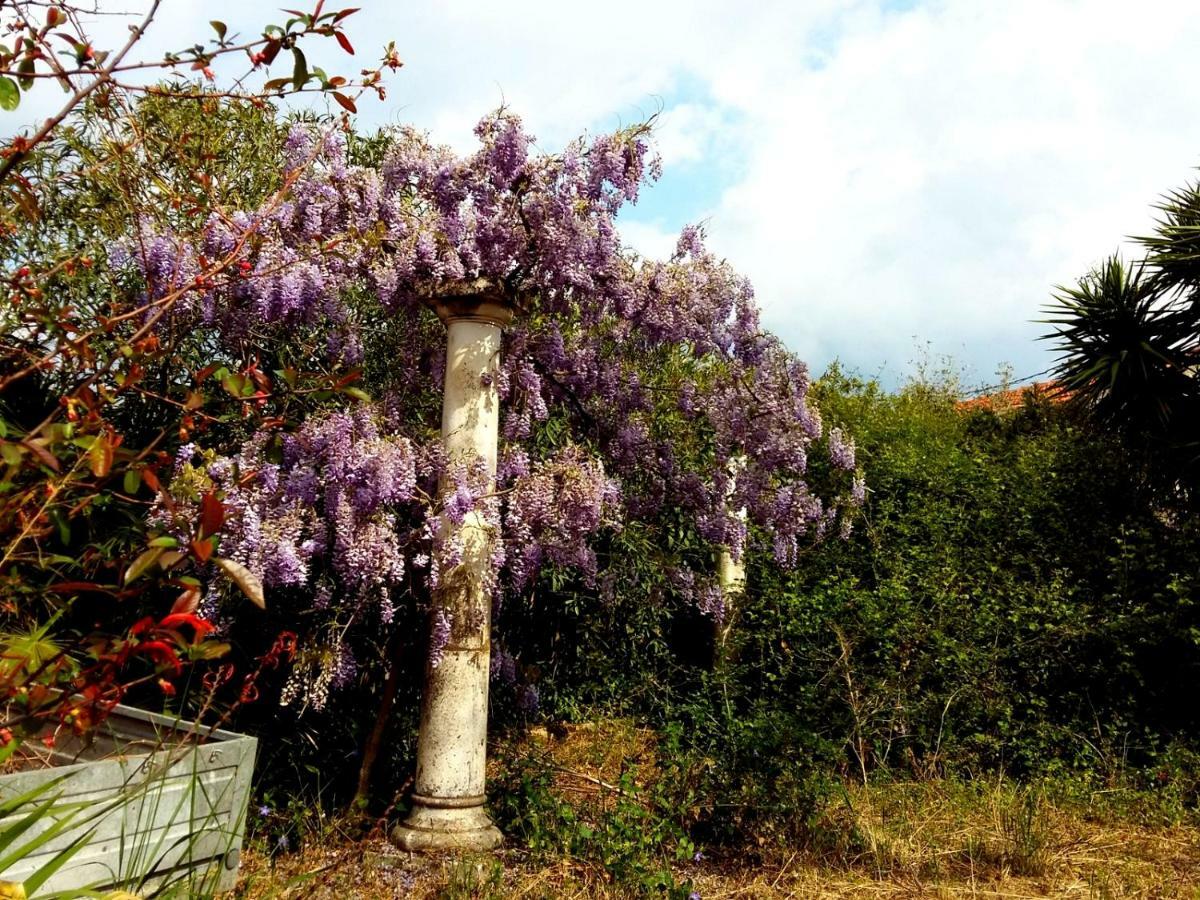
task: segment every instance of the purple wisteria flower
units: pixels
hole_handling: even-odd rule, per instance
[[[361,629],[393,629],[411,576],[435,599],[471,553],[485,559],[478,590],[495,604],[530,590],[547,567],[572,569],[603,597],[614,597],[621,586],[597,548],[626,521],[637,522],[662,547],[673,593],[719,621],[726,601],[703,562],[670,554],[663,523],[736,558],[766,549],[782,565],[795,565],[803,543],[848,530],[867,493],[850,435],[824,425],[811,397],[809,369],[762,329],[750,282],[707,250],[702,227],[686,227],[668,260],[644,259],[623,248],[615,217],[658,172],[642,128],[575,141],[554,156],[537,153],[519,118],[503,110],[478,123],[478,151],[461,156],[413,130],[396,130],[379,166],[351,165],[343,135],[297,123],[282,147],[290,189],[259,207],[210,217],[195,242],[139,224],[136,238],[113,248],[109,259],[152,300],[187,287],[157,328],[199,329],[223,355],[248,359],[265,338],[301,336],[323,371],[355,366],[385,345],[388,375],[377,402],[323,410],[278,439],[260,434],[229,456],[186,445],[176,454],[177,511],[156,507],[153,523],[186,538],[199,478],[219,493],[228,513],[219,551],[257,574],[270,594],[312,618],[288,696],[312,708],[357,676]],[[520,302],[521,312],[505,331],[498,366],[486,385],[501,405],[501,447],[494,480],[477,460],[446,460],[430,410],[445,373],[445,336],[426,306],[429,296],[477,280]],[[435,608],[429,662],[437,666],[450,634],[449,612]],[[828,453],[830,484],[812,482],[808,465],[814,451]],[[205,260],[221,262],[220,276],[194,284]],[[497,654],[492,669],[505,680],[516,662]],[[219,591],[209,587],[204,603],[216,606]]]
[[[442,660],[451,635],[451,621],[447,611],[440,607],[433,611],[429,649],[429,663],[432,668],[437,668]]]

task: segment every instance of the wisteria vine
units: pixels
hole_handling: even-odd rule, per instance
[[[528,592],[545,566],[573,568],[601,592],[606,561],[596,552],[603,535],[634,519],[651,527],[667,512],[683,512],[700,541],[740,556],[753,546],[768,546],[780,565],[793,564],[804,541],[848,530],[865,493],[851,437],[824,424],[810,397],[808,369],[761,327],[751,284],[706,249],[700,228],[686,228],[671,259],[644,260],[622,246],[615,217],[659,171],[642,127],[573,143],[558,155],[536,155],[518,117],[501,110],[478,125],[479,151],[462,158],[411,130],[397,130],[379,166],[352,165],[342,134],[296,125],[284,147],[294,187],[285,203],[211,219],[194,245],[174,235],[144,233],[113,251],[113,262],[143,276],[148,302],[190,283],[208,258],[239,254],[226,278],[197,285],[189,301],[172,309],[172,322],[208,330],[232,353],[251,354],[267,328],[319,335],[329,365],[356,366],[372,351],[369,321],[418,322],[433,296],[483,287],[508,299],[519,312],[506,334],[496,386],[503,405],[501,458],[495,484],[460,463],[448,465],[415,385],[437,390],[443,359],[437,330],[409,327],[395,357],[403,370],[374,402],[318,412],[285,437],[258,434],[233,457],[185,451],[172,492],[179,504],[198,499],[197,478],[217,487],[229,512],[221,549],[293,601],[321,613],[310,658],[324,661],[291,681],[284,697],[317,706],[356,669],[343,635],[362,622],[386,626],[419,572],[420,602],[435,604],[430,659],[435,665],[452,623],[436,604],[437,586],[463,555],[446,523],[476,515],[492,536],[488,588],[498,601]],[[693,555],[662,561],[670,591],[716,619],[725,608],[708,561]]]

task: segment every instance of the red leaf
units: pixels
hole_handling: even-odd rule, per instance
[[[249,373],[256,386],[262,391],[270,391],[272,386],[270,378],[264,373],[256,369],[252,369]]]
[[[56,593],[96,592],[110,594],[114,593],[111,590],[93,582],[74,581],[55,583],[47,586],[46,590]]]
[[[223,505],[216,495],[215,491],[210,491],[204,494],[201,503],[201,512],[200,535],[210,536],[220,531],[225,519],[225,510]]]
[[[340,11],[336,14],[333,20],[334,23],[338,22],[347,17],[359,11],[361,8],[348,8]]]
[[[196,638],[201,638],[206,634],[214,630],[214,626],[210,622],[191,613],[174,613],[162,619],[159,625],[164,628],[174,628],[184,624],[192,626],[196,633]]]
[[[196,373],[194,377],[195,382],[199,383],[206,379],[219,368],[219,364],[212,364],[203,368]]]
[[[277,39],[270,39],[262,52],[264,62],[269,66],[277,56],[282,46],[281,42]]]
[[[356,113],[357,111],[356,106],[352,99],[339,92],[334,92],[333,96],[336,102],[343,108],[352,113]]]
[[[54,472],[59,472],[61,469],[58,459],[38,442],[26,440],[22,444],[34,453],[47,466]]]
[[[191,543],[191,550],[198,562],[202,564],[207,563],[212,556],[213,552],[213,546],[212,541],[206,538],[199,540],[193,540]]]
[[[181,673],[183,667],[174,650],[164,641],[152,640],[141,643],[137,646],[136,651],[144,653],[151,657],[157,665],[166,665],[171,667],[177,675]]]
[[[154,471],[150,468],[142,469],[142,480],[155,492],[161,491],[161,485]]]
[[[339,31],[335,33],[335,37],[340,46],[350,55],[354,55],[355,52],[353,47],[349,40],[343,32]]]
[[[198,607],[200,599],[200,592],[198,588],[194,587],[190,587],[181,593],[171,608],[171,615],[189,614],[193,614]]]

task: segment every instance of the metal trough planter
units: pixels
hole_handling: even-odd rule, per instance
[[[0,830],[29,814],[30,808],[54,798],[51,814],[39,818],[22,836],[18,846],[29,845],[64,819],[69,825],[0,871],[0,880],[23,883],[73,844],[77,847],[34,895],[118,887],[140,893],[156,889],[184,897],[206,896],[235,887],[257,741],[252,737],[221,730],[195,729],[168,717],[119,705],[96,733],[85,740],[61,737],[54,750],[45,751],[22,770],[0,776],[0,804],[52,783],[31,802],[0,820]]]

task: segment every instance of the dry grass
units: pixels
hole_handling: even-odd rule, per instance
[[[809,900],[949,898],[1094,898],[1098,900],[1200,900],[1200,823],[1143,825],[1144,816],[1098,812],[1077,798],[1057,804],[1037,790],[1002,781],[986,783],[933,781],[847,787],[842,801],[830,807],[822,829],[841,838],[841,850],[762,847],[709,851],[707,859],[678,868],[703,898],[803,898]],[[463,858],[400,856],[378,832],[367,840],[333,840],[271,862],[252,852],[246,854],[240,898],[509,898],[628,897],[599,867],[568,859],[539,865],[518,848],[505,849],[493,857]],[[620,720],[535,733],[528,740],[557,768],[556,792],[581,807],[603,800],[624,767],[636,762],[640,777],[654,777],[655,734]]]

